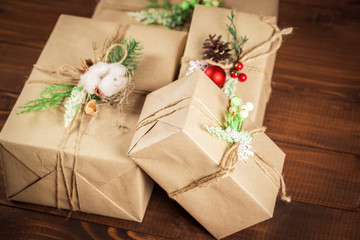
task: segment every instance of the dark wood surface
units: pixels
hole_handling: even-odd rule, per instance
[[[278,53],[273,76],[273,91],[267,109],[265,120],[268,135],[280,146],[287,155],[284,167],[284,175],[289,194],[293,197],[291,203],[277,202],[273,218],[230,236],[225,239],[360,239],[360,38],[360,1],[352,0],[280,0],[279,23],[280,27],[293,26],[295,30],[293,36],[287,39]],[[0,239],[212,239],[211,235],[175,202],[170,200],[160,187],[156,186],[148,207],[143,223],[137,223],[78,212],[73,213],[70,219],[66,220],[67,212],[60,210],[30,204],[7,201],[3,177],[0,175]],[[58,1],[36,0],[0,0],[0,128],[2,127],[22,87],[23,82],[29,74],[52,30],[59,15],[63,13],[90,17],[96,5],[96,0],[68,0]]]

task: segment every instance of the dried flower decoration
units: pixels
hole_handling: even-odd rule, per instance
[[[249,132],[241,129],[243,122],[248,118],[248,112],[252,111],[254,107],[252,103],[250,102],[243,103],[239,97],[232,97],[230,107],[226,113],[227,117],[227,121],[225,126],[210,127],[206,126],[205,127],[209,133],[221,140],[231,143],[240,143],[237,151],[239,159],[246,162],[249,156],[253,156],[254,154],[252,150],[251,144],[253,137]]]
[[[26,109],[17,114],[22,114],[33,110],[37,111],[54,106],[62,102],[66,97],[68,99],[65,104],[66,110],[64,116],[65,127],[68,127],[73,120],[76,114],[83,104],[85,105],[84,110],[86,114],[94,115],[96,111],[96,102],[104,101],[109,104],[115,104],[119,110],[133,88],[132,77],[136,68],[142,49],[139,42],[131,38],[116,42],[109,42],[106,50],[100,58],[94,61],[90,59],[82,60],[82,68],[77,68],[66,65],[70,69],[64,69],[61,66],[60,76],[71,77],[80,81],[78,85],[62,84],[51,85],[40,94],[40,98],[29,102],[20,108]],[[48,73],[53,73],[54,71],[45,70],[37,68]]]

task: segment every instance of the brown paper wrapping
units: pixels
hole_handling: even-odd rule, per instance
[[[213,126],[211,115],[223,123],[229,102],[225,94],[202,72],[198,70],[192,74],[176,81],[148,95],[145,102],[140,118],[141,120],[160,109],[179,100],[189,96],[194,97],[161,112],[157,116],[161,116],[167,113],[173,113],[138,129],[134,135],[129,153],[130,157],[153,179],[166,191],[170,193],[186,186],[194,181],[217,171],[219,163],[224,153],[229,146],[226,142],[219,140],[208,133],[204,127],[205,125]],[[276,180],[275,184],[270,178],[256,163],[252,157],[247,163],[239,162],[231,176],[211,185],[196,188],[179,195],[174,199],[185,209],[216,238],[222,238],[272,217],[277,194],[279,189],[279,178],[274,176]],[[252,145],[254,150],[275,166],[278,171],[282,171],[285,155],[266,134],[262,133],[255,136]],[[244,129],[252,130],[256,127],[250,120],[246,120]],[[265,167],[269,172],[273,173],[271,169]]]
[[[137,21],[131,17],[127,15],[126,11],[137,11],[144,10],[149,3],[148,1],[144,0],[134,0],[130,1],[120,0],[101,0],[98,4],[92,17],[92,18],[97,19],[103,20],[114,21],[122,23],[135,24],[142,24]],[[240,10],[242,11],[252,13],[263,16],[277,16],[278,12],[278,0],[259,0],[255,1],[251,0],[224,0],[220,7]],[[177,4],[181,4],[182,0],[173,0],[169,3]],[[159,27],[163,27],[165,26],[153,25],[148,26]],[[188,31],[188,27],[186,27],[182,30]]]
[[[103,105],[95,120],[89,124],[80,143],[79,157],[76,166],[76,192],[74,210],[81,211],[141,222],[143,218],[153,187],[153,182],[127,155],[128,150],[145,96],[132,94],[129,101],[131,106],[121,115],[114,109]],[[38,70],[34,69],[4,127],[0,135],[0,150],[5,176],[8,198],[12,200],[70,209],[69,201],[66,192],[62,175],[56,178],[56,156],[59,151],[58,146],[65,131],[64,124],[64,106],[58,106],[38,112],[32,112],[20,115],[15,114],[21,111],[18,107],[22,106],[30,100],[38,99],[40,92],[48,85],[40,83],[30,83],[34,81],[45,81],[54,80],[54,83],[62,81]],[[118,24],[70,16],[62,15],[59,20],[37,62],[37,66],[47,69],[55,70],[60,66],[66,63],[75,66],[80,66],[80,58],[93,58],[92,41],[96,42],[100,48],[105,40],[116,32]],[[168,34],[162,30],[155,30],[152,36],[150,30],[135,26],[130,26],[125,35],[130,35],[140,41],[144,47],[144,55],[135,76],[139,74],[135,79],[138,88],[150,91],[165,84],[172,79],[176,71],[176,62],[185,37],[182,33],[172,32]],[[74,124],[64,148],[64,165],[67,182],[71,182],[76,142],[79,131],[79,118]],[[57,183],[59,187],[60,198],[57,205],[56,188]],[[154,34],[158,38],[154,44]]]
[[[209,34],[213,34],[222,35],[223,39],[233,41],[226,28],[230,21],[226,18],[231,15],[231,10],[201,6],[197,5],[195,9],[184,54],[184,59],[180,72],[180,77],[185,76],[188,68],[188,60],[201,60],[201,55],[203,43]],[[258,126],[262,125],[267,102],[271,91],[271,79],[274,65],[275,53],[268,56],[249,63],[244,63],[245,67],[241,72],[246,73],[247,77],[247,81],[238,83],[235,95],[240,96],[243,100],[252,102],[256,107],[255,111],[250,112],[249,118]],[[244,44],[243,53],[245,54],[256,46],[262,43],[271,37],[275,30],[259,16],[252,14],[236,11],[235,13],[235,22],[239,36],[247,36],[249,40]],[[251,57],[260,54],[269,50],[272,44],[268,44],[258,51],[252,52]],[[275,22],[275,17],[269,19]]]

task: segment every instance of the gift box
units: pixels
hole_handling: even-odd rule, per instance
[[[146,7],[150,3],[146,0],[135,0],[131,1],[113,0],[101,0],[97,5],[94,12],[92,18],[100,20],[113,21],[126,24],[140,25],[145,26],[143,23],[136,20],[132,17],[128,15],[128,12],[134,12],[148,9]],[[163,25],[149,24],[150,25],[145,25],[150,27],[166,29]],[[170,3],[173,4],[181,4],[182,0],[171,0]],[[188,32],[188,26],[182,29]]]
[[[229,102],[227,97],[202,71],[198,70],[192,74],[176,81],[148,95],[145,102],[129,152],[129,156],[176,201],[183,207],[216,238],[222,238],[272,217],[277,195],[279,190],[282,169],[285,155],[267,135],[260,131],[255,129],[255,125],[248,119],[243,127],[247,130],[260,133],[254,135],[252,146],[256,155],[249,158],[247,162],[239,162],[231,168],[222,160],[230,147],[228,143],[213,136],[206,130],[204,126],[218,126],[225,121],[225,115]]]
[[[177,61],[185,36],[181,33],[159,30],[151,31],[142,27],[130,26],[126,28],[119,24],[63,15],[59,19],[26,84],[0,135],[0,150],[8,199],[86,212],[130,220],[141,222],[152,192],[153,182],[127,155],[128,150],[145,96],[143,91],[150,91],[164,85],[173,78],[176,71]],[[142,57],[135,75],[135,83],[141,91],[136,90],[129,98],[128,104],[121,114],[114,108],[107,105],[100,106],[100,111],[88,124],[79,140],[82,119],[77,117],[67,134],[64,126],[64,106],[57,106],[44,110],[17,115],[22,110],[17,107],[24,106],[28,101],[36,99],[48,84],[62,83],[65,79],[48,74],[65,64],[80,68],[80,58],[93,60],[93,42],[100,47],[110,37],[120,32],[130,35],[142,43],[144,48]],[[62,142],[66,133],[68,140]]]
[[[291,29],[280,30],[275,24],[276,17],[261,17],[258,15],[237,11],[196,5],[193,16],[183,58],[179,77],[185,76],[189,71],[190,61],[202,60],[202,49],[205,39],[209,38],[209,34],[213,35],[222,36],[222,40],[227,42],[232,41],[232,37],[226,26],[231,24],[228,18],[234,12],[234,21],[238,34],[238,38],[246,36],[248,39],[242,48],[243,52],[240,59],[244,66],[242,70],[247,76],[246,82],[237,82],[235,95],[253,102],[256,107],[255,111],[250,113],[250,119],[258,126],[262,125],[266,107],[271,91],[271,79],[275,60],[276,50],[280,46],[283,34],[289,34]]]
[[[150,3],[145,0],[126,1],[120,0],[101,0],[98,4],[92,17],[92,18],[97,19],[103,20],[114,21],[122,23],[135,24],[143,24],[138,22],[127,14],[128,10],[132,12],[137,11],[146,10],[146,6]],[[241,10],[242,11],[257,14],[263,16],[277,16],[278,12],[278,0],[260,0],[256,1],[248,0],[225,0],[221,3],[221,7],[225,8]],[[171,0],[170,3],[173,4],[180,4],[184,1],[180,0]],[[148,26],[160,27],[158,25],[152,24]],[[188,27],[184,27],[183,30],[188,32]]]

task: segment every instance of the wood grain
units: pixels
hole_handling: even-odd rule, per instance
[[[283,173],[288,189],[293,201],[288,205],[278,200],[273,218],[230,236],[225,239],[358,239],[360,230],[360,79],[360,2],[352,0],[285,0],[280,2],[279,26],[293,26],[295,30],[292,36],[286,38],[277,56],[272,83],[273,90],[267,109],[265,120],[268,135],[278,144],[287,155]],[[151,198],[143,223],[138,223],[79,212],[72,213],[71,218],[67,220],[68,211],[31,204],[7,201],[4,179],[0,175],[0,239],[213,239],[210,234],[179,205],[168,198],[166,194],[157,184]],[[91,17],[97,0],[70,0],[56,1],[34,0],[0,0],[0,129],[1,129],[25,81],[38,57],[60,14],[72,14],[80,16]]]

